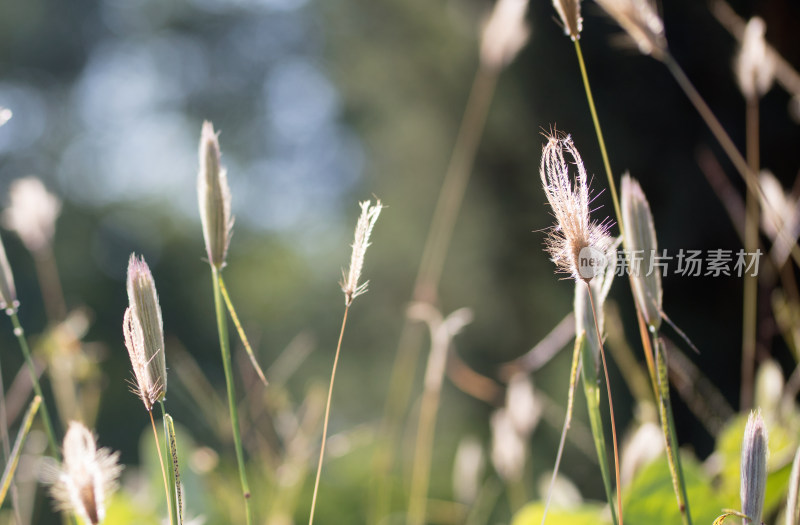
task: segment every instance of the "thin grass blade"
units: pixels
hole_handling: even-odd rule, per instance
[[[242,327],[223,280],[221,273],[218,274],[220,289],[225,302],[226,306],[240,338],[243,344],[254,369],[262,383],[267,386],[268,382],[260,366],[257,361],[251,346]]]
[[[668,463],[679,508],[685,525],[691,525],[692,521],[689,509],[685,483],[678,450],[678,445],[670,399],[668,377],[668,369],[664,344],[660,338],[655,337],[654,344],[656,364],[659,408],[662,429],[664,434]]]
[[[597,371],[594,365],[595,359],[593,352],[586,338],[581,338],[582,380],[585,394],[592,433],[597,453],[605,490],[614,525],[619,524],[611,481],[611,469],[608,460],[602,417],[600,409],[600,389],[598,383]]]
[[[10,455],[1,479],[0,480],[0,506],[2,505],[9,489],[21,455],[22,447],[29,433],[34,418],[42,402],[42,398],[37,395],[32,400],[24,417],[13,448]]]
[[[164,412],[164,424],[167,447],[170,452],[172,463],[169,479],[172,514],[172,518],[177,525],[182,525],[183,521],[183,511],[178,456],[177,451],[176,436],[172,417],[168,414]]]

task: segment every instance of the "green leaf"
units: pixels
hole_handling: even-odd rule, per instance
[[[624,524],[629,525],[649,525],[663,523],[678,523],[682,521],[674,492],[672,479],[666,457],[661,457],[651,463],[638,473],[630,485],[624,492]],[[692,458],[682,454],[681,459],[688,498],[694,523],[713,523],[725,505],[722,499],[711,489],[711,481],[702,471],[699,464]]]
[[[573,509],[561,509],[551,507],[548,511],[547,519],[549,523],[561,525],[607,525],[611,523],[608,517],[608,513],[605,505],[595,504],[585,504],[581,506]],[[544,509],[544,502],[535,502],[527,505],[520,510],[513,518],[511,525],[540,525],[542,520]]]

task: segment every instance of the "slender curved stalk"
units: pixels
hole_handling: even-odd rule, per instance
[[[743,304],[742,347],[742,372],[740,402],[740,409],[746,413],[753,405],[753,390],[755,366],[758,278],[754,275],[745,273],[744,278]],[[746,115],[746,134],[747,140],[746,151],[748,164],[752,173],[758,173],[760,161],[759,156],[759,100],[755,97],[748,97]],[[749,189],[746,194],[746,213],[745,217],[744,248],[746,253],[755,253],[758,248],[759,214],[758,196]]]
[[[166,475],[163,456],[152,412],[150,409],[148,413],[150,417],[155,442],[159,459],[159,463],[161,470],[165,493],[166,502],[168,507],[168,514],[170,517],[170,523],[173,525],[177,525],[173,518],[173,511],[171,505],[172,499],[170,496],[170,490]],[[163,404],[162,406],[162,414],[163,412]]]
[[[580,40],[576,38],[574,43],[585,91],[601,153],[608,181],[617,221],[620,232],[623,236],[624,230],[620,205],[612,171],[610,165],[608,154],[596,109],[580,44]]]
[[[755,173],[751,169],[747,162],[738,150],[732,140],[700,94],[675,59],[668,52],[662,60],[666,66],[719,143],[744,181],[749,191],[753,192],[762,202],[767,202],[760,187]],[[790,253],[795,263],[800,267],[800,248],[796,242],[790,240],[788,245],[792,247]],[[780,226],[776,225],[778,235],[788,235]]]
[[[582,382],[586,399],[589,419],[598,459],[607,499],[612,518],[612,524],[617,525],[619,521],[617,507],[613,504],[614,498],[610,470],[608,463],[607,451],[600,407],[600,389],[598,385],[597,372],[595,365],[595,357],[584,336],[581,343]]]
[[[575,341],[570,376],[566,413],[553,472],[545,501],[541,525],[544,525],[548,511],[556,481],[565,444],[567,432],[570,428],[573,410],[574,398],[574,394],[577,382],[577,375],[579,371],[581,360],[581,351],[582,347],[585,343],[585,335],[583,331],[577,335]],[[610,489],[609,492],[609,500],[610,498]]]
[[[442,270],[455,224],[472,171],[474,160],[497,84],[498,71],[481,66],[476,72],[449,163],[443,181],[416,277],[412,300],[435,303]],[[409,403],[414,373],[421,351],[421,333],[406,318],[402,326],[389,383],[387,399],[381,424],[380,436],[373,463],[375,486],[371,523],[376,523],[387,513],[389,506],[388,472],[394,461],[394,441],[400,432],[401,421]]]
[[[315,510],[321,473],[326,442],[330,411],[333,388],[339,359],[341,346],[349,309],[349,304],[346,304],[336,351],[332,368],[323,426],[322,439],[312,499],[309,521],[309,525],[313,524]]]
[[[13,332],[17,339],[23,354],[30,373],[31,379],[35,394],[42,398],[41,410],[41,414],[50,447],[56,459],[61,461],[61,454],[55,436],[51,417],[44,399],[39,380],[26,338],[18,317],[16,309],[6,310],[14,327]]]
[[[28,435],[34,418],[40,406],[42,398],[36,394],[31,402],[27,411],[23,418],[14,446],[8,457],[6,465],[0,483],[0,506],[2,505],[9,489],[21,455],[23,445]]]
[[[233,380],[231,357],[227,327],[227,323],[220,286],[219,268],[211,264],[216,318],[227,392],[233,435],[242,490],[244,499],[247,525],[253,524],[252,518],[249,487],[246,475],[243,450],[239,425],[238,408],[236,402],[235,386]]]
[[[240,322],[228,293],[221,274],[219,274],[219,281],[220,289],[229,313],[250,360],[259,378],[266,387],[268,383],[260,366],[257,361],[252,348],[248,340]]]
[[[692,525],[691,517],[688,506],[688,500],[685,481],[680,458],[669,392],[668,371],[664,346],[654,331],[654,342],[659,396],[659,411],[662,425],[665,435],[665,444],[667,451],[667,456],[673,482],[673,486],[684,525]]]
[[[613,444],[617,493],[618,516],[620,525],[623,523],[620,476],[619,461],[619,453],[617,439],[617,433],[615,423],[615,418],[608,371],[602,339],[598,323],[598,319],[596,311],[591,287],[588,281],[586,283],[596,329],[599,349],[605,377],[607,392]]]

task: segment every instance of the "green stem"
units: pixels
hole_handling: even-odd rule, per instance
[[[16,308],[7,311],[14,328],[13,332],[17,339],[29,370],[35,394],[42,398],[41,413],[49,444],[56,459],[61,461],[61,454],[55,436],[51,417],[46,404],[44,398],[36,370],[24,332],[18,317]]]
[[[18,465],[24,443],[29,433],[34,418],[40,406],[42,399],[38,394],[33,399],[22,421],[13,449],[8,458],[7,463],[0,482],[0,507],[4,501],[13,479],[14,474]]]
[[[162,477],[165,493],[165,499],[168,509],[168,514],[170,517],[170,525],[177,525],[175,521],[172,518],[172,510],[169,484],[167,480],[164,459],[161,450],[153,415],[151,410],[147,410],[151,421],[151,427],[153,431],[154,439],[156,445],[160,468],[162,473]]]
[[[173,460],[169,469],[170,474],[166,479],[169,490],[168,492],[171,523],[178,525],[182,524],[181,513],[180,488],[177,477],[178,463],[174,440],[174,426],[170,415],[166,413],[164,401],[160,400],[160,405],[162,413],[166,449]]]
[[[585,336],[580,338],[582,366],[582,381],[586,399],[589,418],[607,499],[611,513],[613,525],[619,525],[611,482],[611,478],[600,408],[600,394],[594,356]]]
[[[586,338],[583,331],[577,335],[574,346],[572,363],[571,368],[566,412],[552,476],[545,500],[541,523],[544,525],[547,515],[559,469],[564,450],[567,433],[570,427],[573,412],[574,400],[574,394],[577,382],[577,375],[580,367],[581,359],[581,350]]]
[[[238,333],[241,341],[259,378],[266,387],[268,383],[262,370],[257,361],[252,348],[247,338],[226,288],[224,281],[221,274],[219,274],[219,283],[221,292],[229,313]]]
[[[601,153],[609,185],[618,225],[620,232],[623,236],[624,230],[620,205],[612,171],[610,165],[608,154],[596,109],[581,48],[579,39],[575,39],[574,43],[579,65],[588,103]]]
[[[659,410],[662,428],[665,434],[665,443],[667,450],[667,456],[676,496],[684,525],[692,525],[688,501],[686,486],[679,454],[677,435],[676,433],[669,392],[668,371],[664,345],[655,331],[653,335],[656,362],[659,406]]]
[[[336,351],[332,368],[323,426],[322,439],[315,482],[312,499],[309,521],[309,525],[313,524],[319,485],[320,480],[327,435],[333,388],[340,354],[341,346],[349,309],[349,304],[346,304]]]
[[[239,472],[241,485],[245,504],[246,518],[247,525],[252,525],[252,517],[250,499],[250,492],[246,475],[242,443],[239,426],[238,408],[236,402],[235,388],[233,380],[231,357],[227,327],[227,321],[220,288],[219,268],[212,265],[212,278],[217,326],[226,384],[229,408],[231,416],[231,422]]]

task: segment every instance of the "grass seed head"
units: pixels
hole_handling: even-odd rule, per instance
[[[3,212],[2,221],[5,227],[16,232],[28,250],[35,253],[51,243],[55,230],[56,221],[61,211],[62,203],[56,196],[48,192],[41,180],[35,177],[26,177],[13,181],[9,189],[10,201],[8,208]]]
[[[221,164],[221,155],[218,137],[211,122],[205,121],[202,126],[199,150],[198,199],[205,243],[209,262],[215,267],[220,268],[224,265],[230,239],[233,222],[231,215],[231,195],[228,183],[226,170]]]
[[[366,250],[370,245],[369,239],[375,223],[383,207],[379,199],[374,206],[370,206],[370,201],[364,201],[359,204],[362,210],[356,226],[349,270],[343,273],[343,278],[340,285],[345,295],[345,303],[348,307],[356,296],[367,292],[368,281],[359,285]]]
[[[638,182],[627,173],[622,177],[621,190],[621,208],[624,227],[625,248],[635,261],[630,263],[630,270],[633,294],[639,309],[651,329],[658,330],[661,324],[662,298],[663,294],[660,270],[654,266],[657,253],[657,242],[653,219],[649,204]]]
[[[657,11],[653,0],[597,0],[598,4],[617,22],[637,47],[641,53],[652,56],[661,61],[667,55],[667,43],[665,35],[663,22]]]
[[[761,523],[765,495],[766,481],[767,476],[766,467],[768,452],[768,437],[766,427],[759,411],[751,411],[745,428],[742,447],[741,464],[741,478],[740,493],[742,512],[751,519],[742,521],[744,525],[748,523],[757,524]]]
[[[125,313],[123,325],[126,346],[130,356],[136,381],[136,391],[142,399],[147,409],[151,410],[154,403],[163,399],[166,393],[167,378],[164,347],[163,324],[161,311],[153,278],[144,258],[137,258],[133,253],[129,259],[127,285],[129,306]]]
[[[734,67],[739,87],[746,99],[755,99],[761,97],[771,88],[775,74],[775,65],[774,54],[769,52],[765,38],[766,26],[764,21],[759,17],[753,17],[747,23],[739,52],[734,63]]]
[[[485,23],[482,34],[480,52],[481,63],[486,67],[492,70],[498,70],[510,64],[528,41],[530,30],[525,18],[529,0],[497,0],[491,13]]]
[[[580,0],[553,0],[553,4],[562,22],[564,29],[566,35],[571,37],[572,41],[580,38],[580,34],[582,30],[583,20],[581,16]]]
[[[10,265],[7,258],[2,239],[0,239],[0,308],[15,311],[19,304],[17,298],[14,280]]]
[[[58,509],[67,512],[76,514],[86,523],[96,525],[103,522],[106,514],[106,503],[117,487],[117,479],[123,467],[117,464],[119,453],[106,448],[97,449],[95,437],[83,424],[72,421],[63,441],[63,461],[62,465],[45,464],[42,480],[52,484],[50,492]]]
[[[2,126],[11,119],[12,115],[12,111],[10,109],[0,106],[0,127]]]
[[[554,132],[547,136],[548,142],[544,145],[540,168],[540,174],[544,190],[556,221],[549,233],[546,243],[546,248],[559,272],[568,274],[576,280],[589,281],[603,271],[612,255],[611,250],[613,242],[609,234],[610,224],[606,221],[599,223],[590,220],[589,213],[590,197],[587,174],[582,160],[569,135],[562,135]],[[570,164],[575,166],[575,175],[570,174]]]

